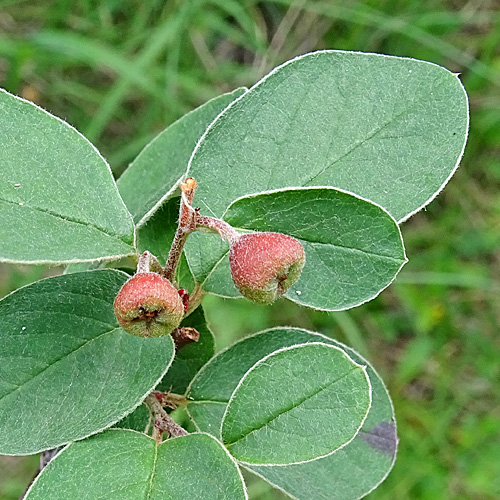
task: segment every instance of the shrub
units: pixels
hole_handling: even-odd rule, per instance
[[[143,150],[115,184],[106,161],[78,131],[35,105],[5,92],[0,92],[0,211],[3,231],[0,243],[0,259],[5,262],[67,264],[66,272],[19,289],[0,301],[0,453],[11,455],[42,453],[45,458],[60,449],[31,486],[26,499],[71,498],[164,498],[243,499],[247,497],[240,467],[250,470],[294,498],[352,500],[365,496],[388,475],[396,456],[397,438],[393,407],[383,383],[370,363],[349,347],[319,333],[291,327],[274,328],[253,334],[214,356],[214,338],[206,324],[201,303],[206,294],[237,298],[241,292],[257,302],[270,302],[280,295],[306,307],[331,311],[352,308],[374,298],[391,283],[407,260],[399,225],[431,201],[450,179],[462,156],[468,129],[468,99],[456,75],[428,62],[373,54],[321,51],[296,58],[275,69],[249,90],[242,88],[209,101],[165,129]],[[130,336],[122,317],[120,291],[140,280],[145,289],[129,318],[149,327]],[[156,283],[168,284],[168,297],[152,306],[146,276]],[[242,279],[241,267],[251,262],[248,274],[272,271],[262,281]],[[155,329],[167,308],[170,315],[160,331]],[[268,276],[277,288],[267,297]],[[251,245],[263,237],[266,244]]]

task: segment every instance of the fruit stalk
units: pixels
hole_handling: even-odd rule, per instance
[[[208,216],[203,216],[197,215],[195,222],[195,226],[197,230],[201,231],[210,232],[215,232],[219,234],[222,238],[228,241],[230,245],[233,245],[241,236],[235,229],[226,222],[220,219]]]

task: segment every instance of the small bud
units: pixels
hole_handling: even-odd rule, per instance
[[[182,288],[178,290],[178,293],[182,301],[184,309],[184,313],[187,312],[189,305],[189,294],[187,290],[183,288]]]
[[[272,303],[284,293],[298,280],[305,263],[305,253],[302,245],[297,239],[280,233],[266,232],[244,234],[231,245],[229,257],[232,278],[240,293],[250,300],[264,304]]]
[[[200,333],[196,329],[192,327],[179,327],[174,329],[172,333],[172,337],[174,341],[176,351],[178,351],[187,345],[194,342],[198,342],[200,337]]]
[[[139,272],[126,282],[120,290],[114,301],[115,314],[119,324],[129,333],[144,337],[157,337],[169,334],[179,326],[184,314],[184,308],[182,300],[176,288],[165,278],[159,274],[150,272]]]

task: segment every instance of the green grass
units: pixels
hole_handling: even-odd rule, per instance
[[[409,261],[394,284],[376,300],[345,313],[312,312],[283,301],[269,308],[211,297],[205,303],[220,348],[247,333],[278,324],[301,326],[323,332],[349,344],[367,356],[384,378],[395,402],[401,442],[399,456],[392,474],[369,499],[460,500],[494,500],[500,498],[500,397],[497,384],[500,379],[500,300],[500,164],[500,12],[493,2],[459,2],[448,0],[339,2],[296,0],[129,1],[0,1],[0,86],[34,101],[74,125],[96,143],[118,175],[153,136],[185,112],[216,95],[241,85],[250,85],[277,64],[306,51],[324,48],[380,52],[429,60],[460,73],[471,101],[471,125],[469,142],[460,169],[440,196],[427,208],[402,225]],[[0,500],[17,499],[34,474],[37,459],[33,458],[0,460]],[[0,294],[44,276],[47,269],[5,266],[0,269]],[[256,500],[285,498],[271,491],[264,482],[251,480],[250,489]]]

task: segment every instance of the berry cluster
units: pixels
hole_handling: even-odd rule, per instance
[[[189,304],[189,296],[185,289],[178,289],[172,284],[180,255],[187,236],[195,230],[216,232],[230,243],[229,257],[231,274],[234,284],[243,296],[257,303],[270,304],[286,292],[299,278],[305,263],[305,253],[302,245],[297,239],[281,233],[269,232],[259,232],[239,234],[227,223],[219,219],[199,215],[199,211],[190,206],[196,187],[195,179],[189,178],[181,187],[183,194],[181,205],[178,230],[164,269],[148,251],[144,253],[139,260],[137,273],[124,284],[114,302],[115,314],[120,325],[129,333],[144,337],[155,337],[170,334],[179,326],[186,312],[194,304]]]

